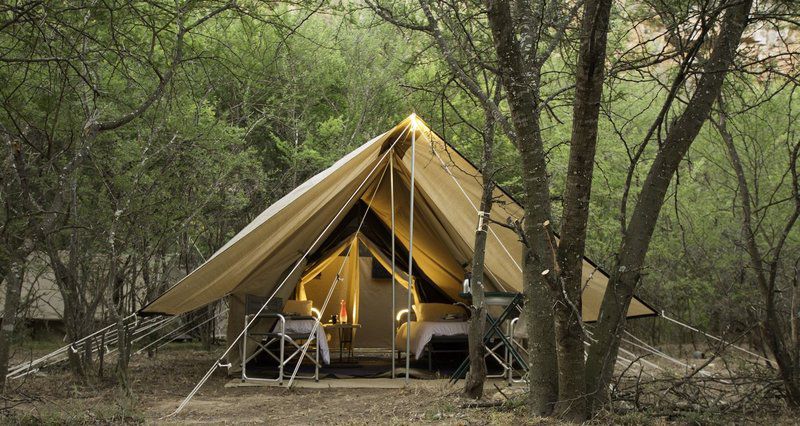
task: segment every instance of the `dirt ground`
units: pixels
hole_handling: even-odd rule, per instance
[[[194,348],[174,347],[150,359],[143,355],[132,358],[131,367],[132,396],[127,397],[118,390],[113,377],[96,378],[87,384],[79,384],[65,368],[51,368],[34,376],[10,382],[10,388],[0,420],[8,423],[51,424],[145,423],[168,424],[202,423],[210,424],[273,423],[289,425],[320,424],[402,424],[415,423],[484,424],[541,423],[541,419],[527,419],[519,407],[512,404],[501,407],[460,409],[460,405],[469,402],[458,397],[459,389],[424,381],[414,381],[410,387],[402,389],[291,389],[268,387],[224,387],[230,379],[221,370],[215,373],[184,410],[179,415],[169,416],[214,362],[214,355]],[[109,368],[105,376],[114,376]],[[490,388],[489,395],[498,392]]]
[[[215,360],[215,355],[190,345],[176,345],[159,353],[156,357],[136,356],[132,359],[130,374],[133,395],[127,396],[118,390],[112,370],[107,368],[106,378],[94,378],[88,383],[80,385],[65,368],[51,367],[42,373],[10,382],[10,389],[0,403],[0,422],[10,424],[112,424],[135,423],[160,424],[230,424],[273,423],[286,425],[327,424],[395,424],[428,423],[468,425],[499,424],[560,424],[556,421],[529,416],[518,401],[507,399],[501,407],[463,408],[468,401],[459,397],[460,387],[450,387],[439,381],[416,380],[406,389],[292,389],[265,387],[224,387],[231,380],[219,369],[179,415],[170,416]],[[590,422],[596,424],[705,424],[762,423],[766,418],[716,418],[698,413],[676,418],[655,418],[636,412],[625,414],[605,414]],[[769,419],[773,424],[794,424],[796,418],[790,415]],[[487,396],[499,396],[492,385],[487,388]]]

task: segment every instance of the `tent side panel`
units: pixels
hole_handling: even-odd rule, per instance
[[[431,131],[422,131],[422,137],[416,141],[425,145],[417,150],[416,173],[417,187],[430,201],[431,207],[435,209],[439,219],[449,224],[463,243],[468,245],[470,252],[474,247],[474,234],[478,221],[477,208],[480,204],[483,181],[483,176],[476,167]],[[487,240],[485,262],[490,278],[495,278],[508,290],[522,291],[522,274],[523,246],[515,232],[505,227],[491,226],[492,231]],[[584,258],[583,265],[583,279],[586,284],[583,294],[582,314],[584,321],[595,321],[599,314],[600,305],[608,282],[608,276]],[[491,212],[491,219],[504,223],[509,219],[521,221],[525,213],[520,205],[498,187],[495,191],[495,202]],[[629,317],[654,315],[657,313],[638,299],[634,297],[628,312]],[[409,151],[405,153],[401,166],[407,169],[410,165]]]

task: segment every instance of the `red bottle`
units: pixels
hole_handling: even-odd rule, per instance
[[[344,299],[342,299],[340,303],[340,313],[339,317],[341,323],[346,324],[348,321],[347,309],[345,303]]]

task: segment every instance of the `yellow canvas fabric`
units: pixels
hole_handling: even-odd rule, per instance
[[[325,300],[318,295],[333,284],[333,278],[341,267],[344,277],[349,277],[351,273],[355,275],[354,264],[357,253],[357,246],[359,242],[365,246],[375,260],[381,264],[387,271],[391,271],[391,259],[385,255],[371,240],[361,233],[357,233],[348,238],[327,253],[329,254],[307,269],[297,286],[295,298],[299,300],[313,299],[310,295],[312,291],[308,288],[311,284],[315,286],[314,294],[318,294],[316,300]],[[408,289],[408,277],[406,272],[396,269],[395,274],[396,283],[403,288]],[[348,306],[360,306],[360,299],[352,295],[350,289],[351,285],[349,281],[344,287],[346,288]],[[347,260],[348,264],[343,267],[341,253],[347,245],[351,246],[348,252]],[[357,276],[364,277],[363,264],[359,264]],[[418,293],[414,292],[413,296],[414,304],[419,301]],[[357,284],[360,292],[361,281],[352,281],[353,284]],[[313,306],[322,310],[321,301],[319,306]],[[331,303],[341,299],[332,299]],[[338,313],[338,304],[335,312],[331,313]]]
[[[462,156],[450,147],[425,125],[421,124],[416,150],[415,169],[416,185],[423,199],[446,229],[451,230],[450,236],[471,253],[474,246],[474,233],[478,223],[478,209],[483,184],[481,172]],[[488,278],[495,283],[499,290],[522,291],[522,244],[514,231],[505,227],[493,225],[490,230],[486,245],[485,264]],[[609,278],[588,260],[584,260],[583,271],[584,286],[582,312],[584,321],[597,321],[603,295]],[[491,213],[492,220],[505,223],[509,220],[522,220],[524,212],[521,206],[498,187],[494,192],[495,200]],[[634,297],[627,312],[629,317],[653,315],[655,311]],[[402,165],[409,170],[411,163],[410,150],[406,149],[402,158]]]
[[[449,239],[435,219],[425,214],[425,201],[420,198],[415,198],[414,225],[413,239],[414,243],[413,257],[415,262],[425,273],[433,281],[454,300],[462,300],[458,295],[461,290],[461,283],[464,277],[464,270],[459,261],[448,248],[445,240]],[[410,233],[410,191],[404,182],[403,173],[396,173],[394,202],[395,208],[395,232],[399,241],[408,249]],[[388,179],[384,179],[378,191],[372,200],[371,208],[388,228],[391,224],[391,195]]]
[[[354,324],[358,324],[359,320],[358,311],[359,313],[360,289],[359,261],[358,238],[353,238],[350,244],[349,254],[346,262],[347,290],[347,301],[348,321]]]
[[[283,312],[287,314],[292,314],[306,316],[310,316],[312,313],[312,306],[311,301],[305,300],[287,300],[283,308]]]
[[[328,251],[327,255],[314,265],[309,268],[304,274],[297,286],[295,297],[298,300],[308,300],[306,286],[311,282],[320,277],[323,272],[330,267],[331,264],[340,259],[340,254],[349,241],[343,241],[333,249]],[[341,263],[340,261],[337,265]]]

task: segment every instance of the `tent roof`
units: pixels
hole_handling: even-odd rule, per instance
[[[295,189],[264,211],[203,264],[142,310],[146,313],[179,314],[202,306],[231,293],[269,293],[306,260],[330,236],[360,199],[389,229],[391,225],[392,179],[394,184],[395,230],[397,241],[408,248],[411,151],[412,133],[416,142],[415,153],[414,263],[450,297],[457,300],[465,265],[471,260],[482,185],[481,172],[413,114],[387,132],[369,141]],[[487,239],[485,265],[488,281],[496,290],[522,291],[522,245],[514,230],[493,226]],[[583,316],[586,321],[596,320],[609,276],[587,258],[584,264]],[[502,222],[509,218],[520,221],[524,210],[506,191],[497,187],[491,217]],[[658,314],[641,300],[634,298],[628,312],[629,317],[650,316]]]

